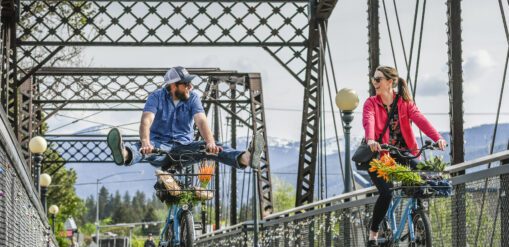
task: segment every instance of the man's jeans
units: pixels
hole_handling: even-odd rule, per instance
[[[154,147],[171,152],[171,157],[175,160],[182,160],[182,162],[172,162],[174,163],[178,163],[184,166],[190,165],[206,158],[237,168],[243,169],[248,166],[239,165],[238,158],[245,152],[243,151],[235,150],[228,146],[224,146],[219,143],[215,145],[220,146],[224,149],[217,155],[205,155],[197,152],[203,150],[206,144],[204,141],[196,141],[186,145],[181,144],[177,142],[165,143],[151,142]],[[145,155],[140,152],[141,145],[140,141],[133,144],[126,143],[125,147],[129,150],[132,155],[130,161],[126,165],[133,165],[143,160],[147,161],[152,165],[156,167],[160,167],[166,164],[169,164],[171,160],[167,155],[161,155],[153,154]]]

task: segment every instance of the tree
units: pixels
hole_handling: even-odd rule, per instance
[[[72,169],[68,170],[64,169],[57,169],[57,164],[46,168],[45,172],[52,175],[52,184],[55,185],[48,188],[47,197],[47,201],[48,205],[57,205],[59,208],[59,212],[56,216],[55,221],[55,232],[60,232],[64,230],[64,223],[68,218],[72,217],[76,219],[81,219],[86,211],[83,201],[77,196],[74,185],[76,183],[77,177],[76,172]],[[45,154],[46,160],[63,161],[61,157],[54,150],[48,149]],[[57,239],[60,246],[67,246],[65,237],[60,237],[57,233]]]
[[[295,188],[289,183],[283,180],[282,180],[275,176],[273,176],[272,179],[274,191],[273,195],[274,207],[274,212],[280,212],[294,207],[295,201],[296,200],[295,195]]]
[[[158,221],[158,219],[154,208],[149,206],[143,218],[143,222],[151,222]],[[146,226],[148,227],[143,226],[142,231],[143,235],[147,235],[150,233],[154,234],[152,235],[156,235],[158,234],[160,230],[160,224],[152,225],[153,224]]]
[[[103,186],[102,186],[99,193],[99,216],[101,219],[109,216],[107,213],[106,208],[107,202],[108,204],[108,199],[109,193],[107,189]]]

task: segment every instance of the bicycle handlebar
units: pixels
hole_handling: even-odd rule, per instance
[[[393,151],[397,153],[400,156],[404,158],[412,159],[416,158],[420,156],[424,150],[435,150],[439,148],[439,147],[438,143],[433,143],[429,140],[426,140],[424,145],[419,149],[416,149],[420,151],[415,155],[405,155],[400,152],[404,150],[401,150],[400,148],[387,144],[381,144],[381,150],[384,151],[389,151],[389,152]]]

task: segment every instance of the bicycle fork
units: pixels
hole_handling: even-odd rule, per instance
[[[167,219],[162,232],[160,236],[160,242],[162,242],[164,238],[164,236],[171,227],[172,229],[172,234],[171,239],[168,239],[167,246],[170,241],[172,244],[172,246],[178,246],[180,243],[180,236],[179,232],[180,228],[180,217],[182,210],[181,208],[175,205],[173,205],[169,208],[168,213],[166,220]]]

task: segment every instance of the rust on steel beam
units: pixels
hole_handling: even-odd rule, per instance
[[[248,76],[251,102],[252,124],[253,133],[262,133],[265,143],[260,161],[259,170],[257,174],[258,180],[258,188],[261,219],[264,218],[273,212],[273,202],[272,187],[270,171],[270,165],[269,152],[267,142],[267,130],[265,116],[262,85],[261,76],[259,73],[250,73]]]
[[[453,165],[464,162],[464,140],[463,117],[463,95],[462,60],[462,49],[461,38],[462,34],[461,25],[461,0],[447,0],[447,25],[448,47],[449,90],[450,110],[451,152],[451,160]],[[456,185],[454,189],[456,192],[452,200],[454,206],[451,213],[453,224],[452,230],[453,242],[453,246],[466,246],[466,203],[465,199],[466,194],[465,185]]]
[[[319,33],[319,25],[316,13],[317,1],[310,1],[310,11],[312,14],[309,25],[309,32],[308,49],[305,81],[303,109],[300,144],[296,196],[296,207],[313,201],[316,164],[318,133],[318,129],[320,121],[322,81],[323,79],[323,55],[321,47],[321,41]]]
[[[320,0],[318,3],[316,13],[317,13],[317,17],[318,19],[327,20],[330,16],[337,3],[337,0]]]
[[[372,76],[379,65],[380,51],[379,42],[380,38],[379,27],[379,0],[368,0],[368,34],[369,56],[369,75],[367,76]],[[368,80],[369,93],[371,96],[375,95],[375,91],[373,86],[370,80]]]

